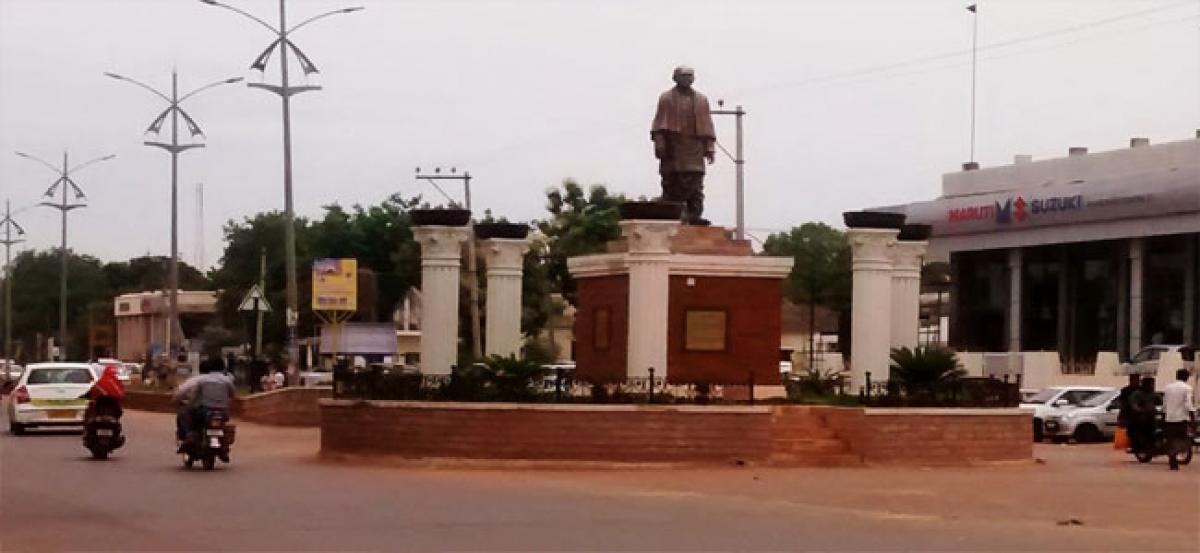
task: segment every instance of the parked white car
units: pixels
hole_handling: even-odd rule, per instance
[[[92,365],[83,363],[40,363],[29,365],[23,373],[7,402],[7,412],[11,432],[16,435],[23,434],[27,428],[38,426],[82,426],[83,414],[89,400],[80,398],[89,391],[96,378]]]
[[[128,365],[119,360],[110,358],[101,358],[96,360],[95,365],[99,366],[98,374],[102,375],[104,371],[107,367],[114,367],[117,371],[117,375],[118,379],[122,384],[127,385],[131,383],[131,371]]]
[[[1158,371],[1160,358],[1165,353],[1173,353],[1179,351],[1186,346],[1180,345],[1164,345],[1160,344],[1147,346],[1138,351],[1128,362],[1122,365],[1122,372],[1126,374],[1130,373],[1155,375]]]
[[[1046,415],[1043,425],[1045,437],[1057,440],[1065,440],[1070,439],[1080,443],[1101,441],[1111,439],[1115,434],[1120,406],[1118,399],[1120,394],[1119,390],[1113,390],[1093,396],[1077,406],[1070,405],[1053,410]]]
[[[307,371],[303,371],[299,373],[299,380],[300,386],[312,387],[325,386],[333,386],[333,373],[332,369],[318,368],[314,368]]]
[[[1023,409],[1033,410],[1033,441],[1040,441],[1044,438],[1043,426],[1047,416],[1058,409],[1069,406],[1079,407],[1085,401],[1099,394],[1115,390],[1113,387],[1093,386],[1055,386],[1044,389],[1019,405]]]

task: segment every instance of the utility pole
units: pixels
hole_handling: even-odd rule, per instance
[[[476,242],[473,234],[467,242],[468,267],[467,267],[472,335],[472,354],[475,359],[483,358],[482,348],[481,325],[479,306],[479,283],[476,253]],[[448,174],[441,174],[441,167],[435,167],[434,174],[423,174],[418,166],[415,178],[419,180],[425,180],[435,187],[449,201],[450,205],[456,207],[460,205],[437,184],[437,180],[459,180],[463,182],[464,187],[465,207],[468,211],[472,211],[470,184],[472,178],[468,170],[459,175],[453,166]],[[467,225],[473,228],[473,218]]]
[[[195,267],[203,273],[207,265],[206,260],[205,240],[204,233],[205,229],[204,222],[204,184],[201,182],[196,184],[197,207],[195,229]]]
[[[728,151],[721,146],[722,151],[734,161],[735,165],[736,193],[736,223],[735,236],[737,240],[745,240],[744,197],[744,166],[743,119],[746,113],[741,105],[737,105],[733,110],[719,109],[710,111],[712,114],[723,115],[734,115],[736,123],[735,155],[730,156]],[[718,108],[723,108],[724,100],[718,99]]]
[[[129,83],[147,90],[167,102],[168,106],[155,118],[145,132],[158,134],[169,115],[171,122],[171,142],[143,141],[144,145],[161,148],[171,154],[171,235],[168,292],[168,323],[165,341],[165,351],[170,357],[169,365],[173,370],[176,357],[173,352],[175,341],[174,333],[180,329],[178,302],[179,277],[178,260],[178,155],[188,150],[205,147],[203,143],[179,144],[179,118],[183,116],[192,138],[205,135],[193,118],[179,107],[180,103],[200,92],[216,86],[240,82],[243,78],[237,77],[214,82],[194,90],[180,97],[178,90],[177,72],[173,69],[170,97],[148,85],[127,77],[113,73],[104,73],[108,77]]]
[[[10,202],[6,200],[4,217],[0,222],[4,237],[1,242],[5,247],[5,279],[4,302],[5,306],[4,321],[3,365],[4,373],[4,380],[6,384],[10,379],[10,373],[9,369],[12,361],[11,334],[12,320],[11,316],[12,284],[11,247],[25,240],[13,237],[12,232],[15,228],[19,237],[25,235],[24,229],[12,219]]]
[[[68,152],[64,151],[61,168],[34,156],[16,151],[17,156],[38,162],[58,174],[59,178],[44,192],[44,197],[53,198],[57,190],[61,185],[61,203],[42,202],[38,205],[55,208],[61,212],[61,222],[62,234],[60,252],[61,264],[60,283],[59,333],[57,343],[60,359],[66,357],[67,337],[67,325],[66,321],[68,262],[67,237],[67,216],[69,211],[87,206],[83,203],[71,204],[68,198],[68,189],[74,192],[75,200],[83,200],[87,197],[77,183],[71,178],[72,174],[89,165],[114,158],[114,154],[88,161],[70,168]]]
[[[289,49],[294,53],[301,68],[306,75],[319,72],[315,65],[290,39],[290,35],[314,21],[333,15],[358,11],[365,8],[359,7],[343,8],[313,16],[288,29],[286,15],[286,0],[279,0],[279,23],[278,28],[238,8],[213,0],[199,0],[203,3],[224,8],[252,20],[271,31],[276,38],[252,63],[249,68],[264,71],[273,52],[278,48],[280,60],[280,86],[263,83],[248,83],[248,86],[277,94],[282,101],[285,225],[286,322],[288,337],[288,359],[289,369],[295,367],[299,357],[297,332],[299,311],[294,220],[290,109],[290,99],[293,95],[308,91],[321,90],[320,86],[310,85],[292,86],[289,82]]]
[[[256,329],[255,340],[254,359],[257,360],[261,357],[262,347],[263,325],[263,311],[256,298],[254,307],[256,314]],[[259,291],[265,296],[266,251],[264,247],[260,252]]]

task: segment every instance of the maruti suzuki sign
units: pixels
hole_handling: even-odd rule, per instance
[[[993,221],[999,224],[1024,223],[1034,216],[1051,213],[1058,213],[1083,209],[1086,205],[1082,193],[1071,196],[1037,198],[1027,201],[1024,196],[1019,195],[994,202],[990,205],[985,204],[949,209],[947,219],[950,223],[969,221]]]
[[[1200,186],[1195,172],[1180,171],[1102,182],[1079,182],[1037,189],[964,196],[911,204],[904,207],[909,222],[933,225],[933,236],[996,232],[1030,228],[1200,212]]]

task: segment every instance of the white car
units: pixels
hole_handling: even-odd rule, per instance
[[[89,390],[97,378],[92,365],[83,363],[40,363],[27,366],[7,402],[7,413],[11,432],[16,435],[23,434],[27,428],[38,426],[82,426],[84,411],[88,404],[88,399],[81,399]]]
[[[1058,409],[1069,406],[1078,406],[1095,395],[1115,390],[1113,387],[1095,386],[1052,386],[1044,389],[1018,405],[1023,409],[1033,410],[1033,441],[1040,441],[1044,438],[1043,428],[1044,422],[1049,414]]]
[[[299,373],[299,380],[300,386],[312,387],[325,386],[333,386],[333,371],[328,369],[319,368],[315,368],[307,371],[303,371]]]
[[[1122,372],[1126,374],[1144,374],[1155,375],[1158,371],[1160,357],[1165,353],[1169,353],[1178,352],[1186,346],[1180,345],[1165,345],[1159,344],[1144,347],[1131,357],[1128,363],[1122,364]]]
[[[10,359],[8,362],[8,370],[6,375],[3,368],[5,361],[0,358],[0,381],[7,379],[14,381],[18,379],[25,368]]]
[[[1076,406],[1066,406],[1049,412],[1043,422],[1044,435],[1052,439],[1072,439],[1080,443],[1102,441],[1113,437],[1116,430],[1119,411],[1119,390],[1113,390],[1095,395]]]
[[[102,374],[107,367],[116,367],[118,380],[125,385],[129,385],[131,381],[131,371],[128,365],[119,360],[110,358],[101,358],[96,360],[95,364],[100,366],[99,373]]]

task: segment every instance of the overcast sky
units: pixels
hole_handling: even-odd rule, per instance
[[[671,69],[679,63],[696,67],[698,91],[746,106],[747,222],[756,237],[815,219],[837,225],[844,210],[933,198],[943,173],[955,170],[969,156],[971,14],[960,0],[347,0],[289,0],[290,22],[343,6],[364,5],[367,11],[323,19],[292,37],[321,71],[307,80],[325,90],[295,96],[293,117],[297,212],[315,216],[325,203],[371,204],[395,192],[442,201],[435,189],[413,179],[414,167],[453,166],[471,171],[476,212],[487,208],[514,221],[544,216],[544,191],[567,177],[637,196],[660,191],[648,130],[657,95],[670,86]],[[109,70],[168,90],[173,66],[185,91],[227,77],[264,78],[247,66],[271,40],[268,31],[233,13],[192,0],[0,0],[0,194],[18,208],[34,205],[55,175],[11,153],[20,150],[59,163],[65,147],[76,162],[114,152],[119,157],[76,174],[89,196],[89,207],[70,214],[70,247],[109,261],[169,249],[169,154],[142,145],[143,131],[165,105],[141,89],[101,76]],[[1200,0],[983,0],[979,13],[978,158],[983,166],[1009,164],[1016,153],[1056,158],[1075,145],[1101,150],[1125,147],[1133,135],[1159,142],[1192,138],[1200,123]],[[215,264],[223,250],[221,227],[227,220],[282,207],[282,148],[279,97],[238,84],[210,90],[183,105],[206,132],[208,147],[180,156],[181,258],[196,259],[196,183],[204,183],[206,263]],[[706,179],[708,216],[718,224],[734,224],[733,164],[720,158]],[[38,206],[17,216],[29,233],[28,248],[59,244],[59,212]],[[227,0],[276,24],[276,0]],[[733,150],[733,120],[717,117],[719,140]],[[272,60],[264,79],[278,83],[277,58]]]

